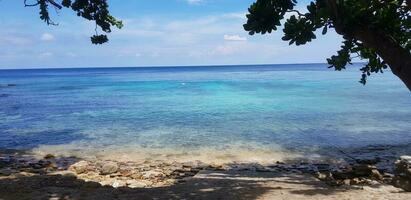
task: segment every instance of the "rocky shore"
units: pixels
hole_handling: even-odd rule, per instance
[[[237,171],[260,172],[282,172],[300,174],[310,174],[331,186],[344,186],[342,185],[359,186],[370,185],[378,183],[390,184],[402,188],[407,191],[411,191],[411,157],[404,156],[396,162],[393,160],[386,160],[379,158],[356,160],[355,162],[335,163],[309,163],[305,162],[291,163],[287,163],[279,162],[268,165],[263,165],[255,163],[232,163],[220,165],[198,161],[182,163],[176,162],[153,161],[140,163],[92,159],[84,160],[73,157],[57,157],[51,154],[46,155],[41,159],[36,158],[31,155],[21,152],[11,151],[0,152],[0,177],[15,176],[58,175],[71,176],[84,181],[98,183],[103,186],[137,188],[150,188],[163,187],[178,184],[186,181],[202,170],[215,171]]]

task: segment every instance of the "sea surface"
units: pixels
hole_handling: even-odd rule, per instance
[[[341,148],[362,147],[372,145],[395,145],[411,143],[411,94],[401,82],[389,71],[381,75],[373,75],[364,87],[358,82],[360,78],[359,64],[339,73],[329,68],[324,64],[299,64],[295,65],[267,65],[188,67],[56,69],[19,70],[0,70],[0,148],[22,149],[43,153],[48,152],[67,155],[106,157],[112,159],[180,159],[262,161],[280,159],[291,155],[335,151]]]

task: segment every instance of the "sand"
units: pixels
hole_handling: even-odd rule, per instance
[[[159,188],[115,188],[107,186],[102,186],[96,183],[79,180],[72,176],[50,175],[0,177],[0,200],[38,200],[48,199],[52,200],[63,199],[71,200],[72,199],[96,199],[100,200],[117,199],[134,199],[138,200],[149,199],[225,199],[229,200],[234,199],[260,199],[264,200],[301,199],[307,200],[316,199],[320,200],[335,199],[383,199],[402,200],[411,199],[411,193],[404,192],[400,189],[391,186],[378,183],[370,186],[361,186],[331,187],[309,175],[303,174],[258,172],[202,171],[196,175],[183,183]]]

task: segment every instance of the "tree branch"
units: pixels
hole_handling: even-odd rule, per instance
[[[411,53],[395,41],[391,36],[380,31],[364,28],[361,30],[357,30],[352,33],[355,38],[363,42],[366,47],[375,49],[377,53],[388,65],[391,69],[391,71],[403,81],[410,91],[411,89]]]
[[[54,1],[55,0],[47,0],[48,2],[54,6],[59,9],[62,9],[62,6]]]
[[[55,0],[44,0],[54,6],[55,8],[62,9],[62,6],[54,1]],[[30,4],[27,3],[27,0],[24,0],[24,3],[25,7],[32,7],[37,6],[41,3],[37,0],[37,2],[36,3]]]
[[[294,13],[298,14],[299,17],[304,16],[306,15],[301,13],[297,10],[290,10],[286,12],[296,12]]]

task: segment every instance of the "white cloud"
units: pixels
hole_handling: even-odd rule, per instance
[[[55,39],[55,38],[52,34],[48,33],[43,33],[41,37],[41,40],[44,41],[49,42],[50,41],[54,41]]]
[[[229,41],[246,41],[247,39],[246,37],[242,37],[238,35],[224,35],[224,40]]]
[[[204,2],[204,0],[186,0],[187,3],[192,5],[196,5],[200,4]]]

